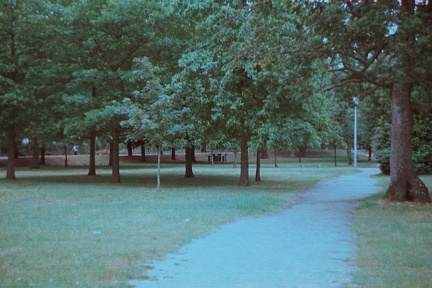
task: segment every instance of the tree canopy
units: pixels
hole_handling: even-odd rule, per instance
[[[428,191],[416,174],[429,172],[431,152],[427,122],[430,112],[430,92],[432,36],[432,1],[285,1],[279,0],[257,1],[183,1],[130,0],[48,1],[0,0],[0,122],[5,129],[0,133],[2,143],[7,143],[9,160],[6,179],[15,179],[14,157],[17,140],[24,137],[30,138],[37,154],[37,146],[61,139],[66,143],[86,139],[90,142],[89,175],[96,175],[94,155],[96,138],[111,143],[114,150],[112,182],[120,182],[118,148],[121,141],[150,141],[159,146],[166,144],[185,146],[187,156],[196,144],[239,146],[242,155],[239,185],[249,186],[248,154],[251,149],[301,149],[306,146],[328,144],[335,148],[342,144],[348,151],[353,144],[349,137],[350,129],[346,124],[352,110],[351,98],[355,96],[361,99],[362,128],[360,136],[364,144],[378,150],[381,164],[391,174],[391,182],[386,197],[393,200],[430,202]],[[190,158],[186,162],[186,177],[193,176]]]

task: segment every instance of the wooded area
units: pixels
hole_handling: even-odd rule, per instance
[[[391,180],[386,197],[391,200],[430,202],[428,190],[416,174],[432,172],[431,118],[432,36],[432,1],[293,1],[271,0],[242,1],[126,0],[0,0],[0,124],[0,146],[7,148],[8,164],[5,179],[16,180],[14,160],[17,142],[29,137],[36,159],[45,146],[55,141],[69,147],[84,139],[90,142],[89,175],[96,175],[95,156],[96,140],[112,144],[112,182],[120,183],[119,156],[119,143],[129,141],[143,145],[184,147],[189,157],[191,147],[205,143],[213,147],[223,147],[242,152],[239,186],[250,186],[247,151],[272,150],[298,150],[302,147],[326,145],[346,149],[349,156],[353,141],[353,97],[359,97],[359,142],[375,151],[383,172],[391,174]],[[193,176],[191,159],[186,157],[186,176]]]

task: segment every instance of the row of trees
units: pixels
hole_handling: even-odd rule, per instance
[[[361,97],[363,105],[364,141],[370,143],[378,117],[386,124],[379,109],[373,109],[374,103],[392,103],[392,123],[390,163],[391,183],[386,196],[398,200],[429,201],[428,191],[415,172],[411,158],[411,138],[414,128],[413,111],[410,107],[411,92],[427,97],[431,44],[430,17],[432,3],[411,1],[294,1],[268,0],[246,1],[219,1],[93,0],[81,1],[53,0],[47,1],[1,0],[0,101],[1,108],[2,138],[8,139],[8,166],[6,179],[15,179],[13,155],[17,137],[30,137],[36,147],[50,141],[83,138],[90,139],[90,156],[89,175],[97,174],[94,159],[96,137],[111,143],[113,148],[113,182],[120,182],[118,147],[122,139],[153,143],[158,146],[180,142],[186,149],[186,177],[193,176],[190,151],[195,143],[241,147],[241,171],[239,186],[249,186],[248,149],[287,149],[313,143],[328,143],[335,147],[341,143],[352,144],[346,118],[352,95]]]

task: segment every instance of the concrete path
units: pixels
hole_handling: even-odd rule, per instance
[[[167,256],[165,260],[152,263],[155,267],[150,273],[150,280],[131,281],[130,284],[138,288],[272,288],[291,288],[340,287],[350,282],[350,274],[355,268],[349,264],[349,260],[355,257],[356,248],[353,243],[355,235],[351,229],[353,210],[357,200],[379,191],[370,175],[381,173],[377,168],[367,168],[358,173],[321,182],[314,188],[300,195],[298,203],[286,210],[258,218],[248,218],[223,226],[214,233],[204,238],[196,240],[185,246],[178,253]]]

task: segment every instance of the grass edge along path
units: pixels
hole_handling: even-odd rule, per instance
[[[356,209],[356,214],[354,228],[357,235],[356,242],[358,249],[357,257],[354,262],[358,269],[353,275],[353,283],[348,287],[390,287],[394,288],[417,287],[431,287],[432,279],[432,205],[415,205],[407,203],[383,203],[382,199],[384,191],[365,199],[360,202]],[[379,177],[380,186],[384,189],[388,186],[389,176],[374,176]],[[422,179],[431,192],[432,190],[432,176],[423,176]]]
[[[110,168],[98,169],[99,177],[86,177],[86,168],[61,169],[48,167],[37,171],[21,168],[18,172],[20,181],[1,181],[0,186],[0,287],[127,287],[127,280],[146,277],[147,265],[152,259],[162,257],[194,239],[206,235],[222,224],[244,217],[262,214],[283,208],[293,202],[295,192],[310,188],[320,180],[348,173],[354,173],[352,169],[328,167],[316,168],[314,164],[307,168],[300,168],[298,163],[287,163],[276,169],[265,163],[261,172],[263,181],[248,188],[237,188],[239,171],[230,165],[199,165],[194,168],[195,179],[183,179],[184,165],[163,165],[163,190],[160,194],[154,190],[154,167],[150,165],[122,165],[122,184],[114,185],[109,183]]]

